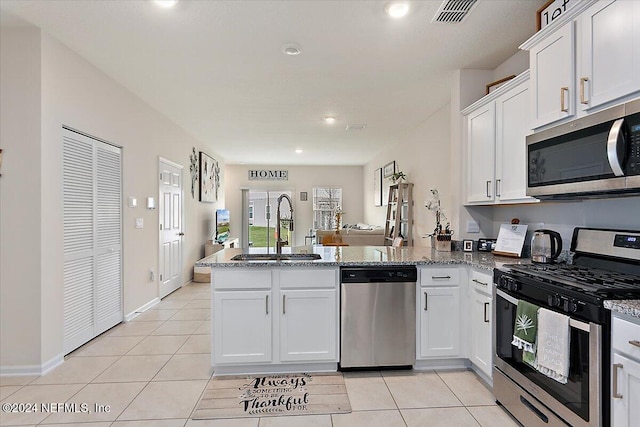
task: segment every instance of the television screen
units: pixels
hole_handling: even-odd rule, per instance
[[[215,240],[219,242],[223,242],[229,237],[230,225],[230,219],[229,210],[225,209],[216,209],[216,236]]]

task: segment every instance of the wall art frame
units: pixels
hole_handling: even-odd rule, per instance
[[[383,206],[382,180],[382,168],[377,168],[374,172],[374,187],[373,185],[374,193],[374,206]]]
[[[214,203],[218,200],[218,191],[220,184],[219,176],[220,170],[218,162],[213,158],[200,150],[200,157],[199,180],[200,181],[199,202]]]
[[[392,161],[384,165],[383,170],[383,174],[384,178],[388,178],[392,176],[396,171],[396,161]]]

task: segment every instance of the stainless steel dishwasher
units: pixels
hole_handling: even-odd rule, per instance
[[[416,289],[417,271],[415,266],[387,266],[381,267],[341,268],[341,329],[340,368],[412,366],[415,362],[416,347]]]

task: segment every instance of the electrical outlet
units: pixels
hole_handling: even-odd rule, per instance
[[[144,219],[142,218],[136,218],[135,223],[135,228],[138,229],[142,229],[144,226]]]

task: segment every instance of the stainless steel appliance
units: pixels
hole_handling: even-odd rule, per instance
[[[417,271],[415,266],[343,268],[341,272],[341,337],[340,368],[407,366],[415,364],[416,346],[416,291]]]
[[[611,314],[604,306],[604,300],[640,298],[640,231],[631,231],[575,228],[570,249],[574,253],[573,264],[552,264],[506,265],[494,271],[495,309],[495,323],[494,394],[499,402],[526,427],[570,424],[575,427],[606,426],[610,423],[610,335]],[[554,311],[564,313],[570,317],[569,376],[567,383],[563,384],[547,377],[523,362],[523,351],[511,344],[518,300],[523,300]]]
[[[531,243],[531,256],[532,262],[539,263],[553,263],[561,253],[562,249],[562,239],[559,233],[551,230],[541,229],[534,231]]]
[[[602,197],[618,195],[633,195],[640,194],[640,99],[638,99],[532,135],[527,137],[528,184],[526,194],[540,199],[566,199],[586,197]]]

